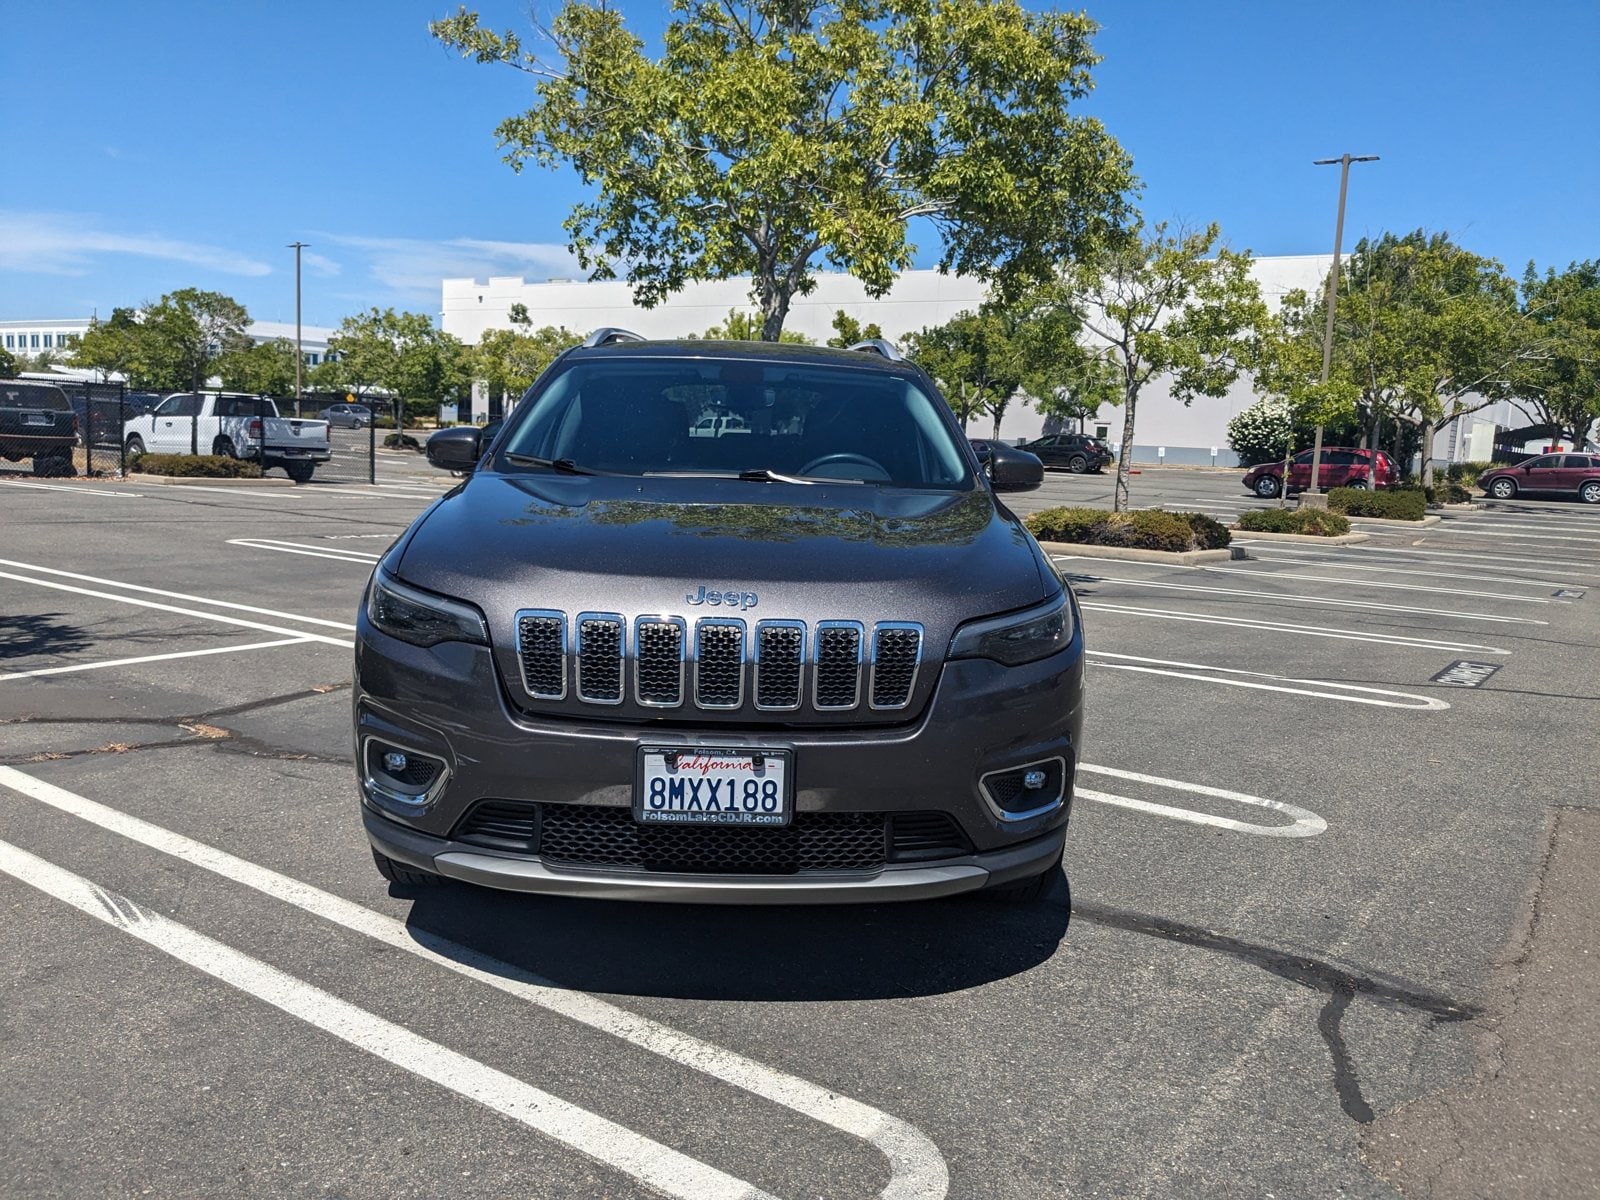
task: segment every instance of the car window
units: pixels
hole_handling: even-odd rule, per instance
[[[1309,465],[1311,460],[1312,455],[1310,451],[1306,451],[1295,456],[1294,463],[1298,465]]]
[[[570,461],[589,469],[619,474],[731,474],[751,470],[906,487],[954,489],[972,486],[965,459],[939,413],[939,401],[910,376],[824,365],[668,358],[619,362],[588,361],[571,364],[518,406],[518,419],[497,448],[497,469],[520,469],[507,455]]]
[[[0,390],[0,397],[6,406],[39,410],[66,411],[71,407],[65,395],[59,388],[22,383],[6,382]]]
[[[185,417],[197,415],[198,410],[199,398],[193,395],[186,395],[171,396],[158,407],[156,414],[163,417]]]
[[[1563,457],[1563,467],[1568,468],[1586,468],[1590,465],[1590,461],[1587,456],[1577,455],[1568,455]]]
[[[1551,468],[1558,466],[1559,459],[1555,456],[1545,456],[1536,458],[1522,464],[1526,468],[1534,469]]]

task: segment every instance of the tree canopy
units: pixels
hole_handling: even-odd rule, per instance
[[[217,366],[223,388],[230,390],[280,396],[293,396],[296,382],[295,363],[296,348],[292,340],[278,338],[236,349],[221,357]]]
[[[1135,231],[1135,235],[1091,258],[1065,264],[1056,288],[1056,303],[1069,307],[1091,337],[1089,350],[1101,356],[1115,374],[1124,411],[1124,427],[1117,467],[1114,507],[1119,512],[1128,506],[1128,471],[1132,461],[1137,403],[1142,389],[1156,375],[1166,375],[1172,396],[1189,405],[1196,396],[1221,396],[1252,360],[1269,315],[1249,270],[1250,256],[1220,246],[1218,226],[1170,232],[1164,223]]]
[[[1600,260],[1571,263],[1564,271],[1548,270],[1541,276],[1530,262],[1523,280],[1521,314],[1524,325],[1522,340],[1527,348],[1508,372],[1508,388],[1516,398],[1517,407],[1581,449],[1600,416]]]
[[[183,288],[162,296],[158,302],[144,306],[139,318],[138,349],[136,360],[147,376],[145,382],[158,389],[201,389],[221,356],[249,347],[250,341],[244,330],[249,320],[245,307],[224,294],[193,288]]]
[[[929,222],[941,242],[940,268],[991,280],[1002,294],[1048,275],[1057,260],[1093,254],[1125,223],[1133,180],[1130,159],[1098,121],[1074,111],[1092,87],[1094,23],[1081,13],[1030,12],[1015,0],[675,0],[660,57],[651,57],[614,7],[568,0],[549,28],[550,58],[525,49],[515,32],[493,33],[466,9],[429,27],[438,40],[477,62],[510,64],[535,78],[533,105],[499,123],[496,134],[511,167],[570,165],[593,191],[565,221],[572,249],[593,278],[627,277],[639,304],[651,307],[691,281],[751,274],[765,340],[778,340],[793,297],[811,292],[819,263],[850,273],[880,296],[914,260],[909,222]]]
[[[329,338],[329,357],[312,372],[315,385],[365,395],[379,390],[397,398],[434,403],[466,394],[471,382],[471,356],[460,340],[435,328],[430,317],[421,314],[374,308],[342,320],[339,330]]]
[[[482,334],[472,356],[474,377],[483,382],[490,396],[519,397],[561,352],[581,342],[581,337],[563,327],[546,326],[531,332],[524,308],[521,322],[516,321],[516,313],[512,314],[513,323],[520,325],[517,330],[489,329]]]

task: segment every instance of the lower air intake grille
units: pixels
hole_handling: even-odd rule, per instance
[[[476,805],[458,825],[453,835],[454,840],[494,849],[523,853],[533,853],[538,842],[538,805],[509,801],[482,801]]]
[[[891,862],[924,861],[962,856],[973,852],[970,843],[954,820],[948,814],[936,812],[896,813],[891,816],[890,854]]]
[[[630,868],[667,873],[785,875],[806,871],[856,871],[880,868],[887,862],[885,813],[797,813],[788,827],[666,826],[642,825],[634,821],[631,809],[574,805],[543,805],[539,851],[541,858],[550,863]]]

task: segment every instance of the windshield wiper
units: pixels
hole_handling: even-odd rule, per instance
[[[736,479],[749,482],[777,482],[810,485],[820,481],[814,479],[792,476],[774,472],[767,468],[748,468],[735,472],[729,471],[667,470],[642,472],[644,476],[701,479]]]
[[[534,466],[548,468],[563,473],[577,475],[595,475],[604,473],[580,466],[574,460],[566,458],[558,459],[548,459],[511,453],[507,453],[505,457],[507,461],[520,466]]]

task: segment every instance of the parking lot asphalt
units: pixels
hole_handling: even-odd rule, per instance
[[[1498,502],[1421,529],[1371,524],[1372,541],[1342,548],[1243,540],[1248,559],[1194,568],[1080,558],[1057,561],[1083,604],[1091,666],[1085,755],[1066,856],[1071,884],[1031,911],[965,901],[842,909],[708,910],[511,896],[449,886],[420,896],[387,888],[371,866],[359,820],[348,733],[352,613],[373,561],[449,480],[397,455],[379,460],[377,488],[333,482],[253,491],[0,478],[0,1062],[0,1195],[635,1196],[936,1197],[1436,1195],[1403,1165],[1436,1161],[1449,1120],[1397,1119],[1467,1089],[1481,1138],[1493,1139],[1494,1092],[1472,1091],[1508,1036],[1535,1040],[1561,1017],[1506,1021],[1528,962],[1541,962],[1537,912],[1556,814],[1598,807],[1600,513],[1577,504]],[[1258,504],[1231,473],[1148,469],[1134,480],[1134,503],[1228,515]],[[1054,475],[1013,507],[1109,503],[1111,477]],[[1546,1138],[1565,1148],[1592,1126],[1547,1116]],[[1587,1070],[1576,1047],[1542,1068]]]

